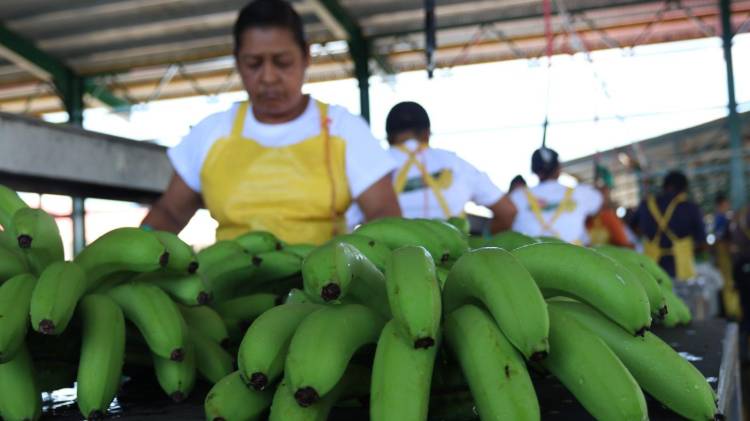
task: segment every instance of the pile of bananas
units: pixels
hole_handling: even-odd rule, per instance
[[[672,291],[671,280],[657,265],[633,251],[610,247],[588,249],[549,239],[534,239],[509,231],[488,240],[469,238],[464,221],[380,219],[320,246],[284,244],[268,232],[251,232],[231,241],[220,241],[197,253],[173,234],[130,228],[117,228],[94,241],[71,262],[64,261],[60,237],[53,218],[40,210],[28,208],[13,191],[0,187],[0,383],[0,417],[8,421],[37,419],[40,415],[40,392],[76,384],[78,407],[86,419],[102,419],[121,385],[123,368],[133,365],[153,367],[156,379],[167,395],[179,402],[189,394],[198,377],[215,384],[205,399],[205,414],[208,421],[273,420],[325,420],[334,406],[359,408],[376,421],[450,419],[451,398],[471,402],[482,420],[540,420],[540,408],[529,371],[548,373],[558,378],[593,417],[602,420],[647,420],[644,391],[686,419],[708,421],[718,415],[714,391],[695,367],[648,330],[653,320],[671,326],[690,322],[689,310]]]

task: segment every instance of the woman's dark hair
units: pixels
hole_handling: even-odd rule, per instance
[[[386,131],[389,144],[393,144],[395,137],[403,133],[410,132],[416,134],[420,134],[427,130],[429,134],[431,122],[426,111],[422,106],[415,102],[410,101],[406,101],[396,104],[389,112],[386,119]]]
[[[680,171],[674,170],[668,173],[665,177],[663,181],[662,189],[665,191],[669,191],[679,193],[686,191],[688,186],[688,180],[684,173]]]
[[[306,56],[308,47],[304,31],[303,23],[301,18],[291,5],[291,4],[284,0],[254,0],[245,6],[240,12],[233,28],[234,44],[234,50],[235,54],[239,51],[242,35],[246,30],[254,28],[265,28],[274,27],[288,29],[293,35],[295,41]]]

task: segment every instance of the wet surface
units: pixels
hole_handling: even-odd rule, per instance
[[[112,415],[107,418],[128,421],[194,421],[203,420],[203,400],[210,387],[207,383],[198,382],[195,389],[185,402],[173,403],[159,387],[152,373],[144,368],[127,373],[133,378],[125,382],[112,408]],[[653,332],[672,345],[695,365],[707,378],[713,387],[717,386],[721,362],[722,342],[727,322],[720,320],[694,322],[690,327],[669,329],[656,328]],[[587,421],[593,419],[564,387],[553,378],[534,374],[534,381],[544,421]],[[74,401],[75,394],[73,389],[62,389],[51,395],[46,395],[43,420],[78,421],[82,420]],[[433,413],[429,419],[447,421],[467,421],[477,419],[475,409],[463,391],[444,398],[440,417]],[[653,421],[683,420],[647,395],[647,402],[649,406],[649,418]],[[367,411],[356,408],[337,408],[330,420],[358,421],[367,419]]]

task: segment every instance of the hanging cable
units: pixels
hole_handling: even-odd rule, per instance
[[[543,0],[544,25],[546,44],[547,68],[547,84],[545,106],[545,116],[543,126],[542,147],[546,147],[546,141],[549,122],[549,110],[551,81],[551,58],[553,51],[554,36],[553,35],[551,18],[552,10],[551,0]]]

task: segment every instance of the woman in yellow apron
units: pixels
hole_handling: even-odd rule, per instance
[[[303,94],[301,90],[310,58],[301,20],[290,4],[279,0],[256,0],[241,10],[234,27],[235,58],[238,71],[250,100],[236,105],[227,111],[210,116],[196,125],[180,144],[167,152],[175,172],[167,189],[143,221],[144,225],[176,232],[181,231],[198,208],[204,205],[218,222],[217,239],[229,239],[251,230],[269,230],[285,242],[320,244],[344,229],[343,214],[352,201],[357,201],[368,221],[379,217],[401,215],[389,176],[395,167],[387,152],[381,148],[364,121],[342,108],[321,103]]]

